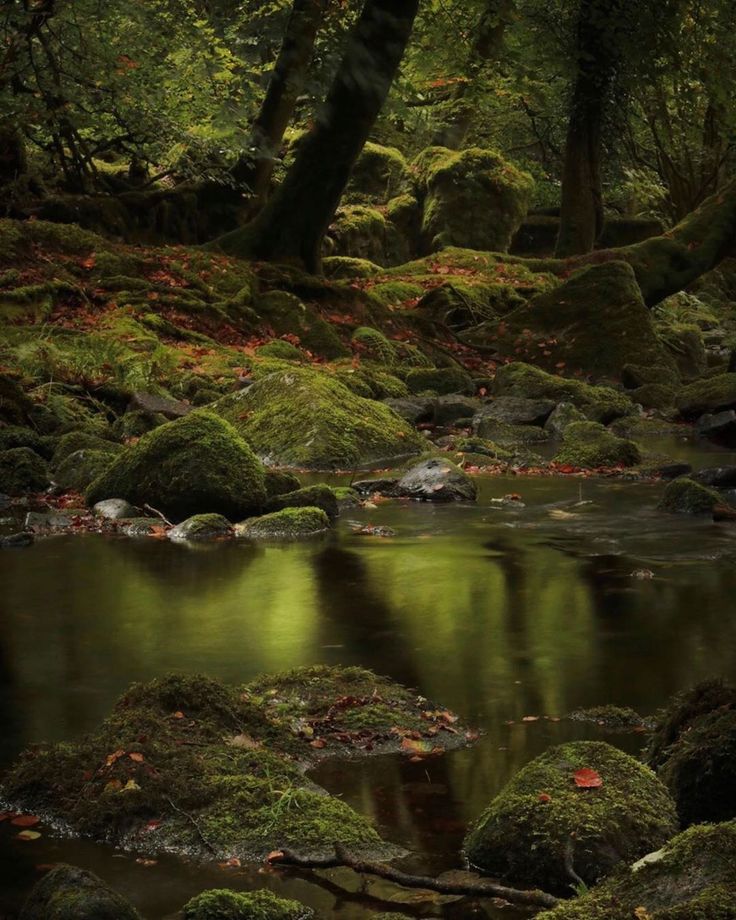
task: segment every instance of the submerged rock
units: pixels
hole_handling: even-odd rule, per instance
[[[88,504],[93,505],[102,500],[117,497],[142,507],[148,504],[176,522],[200,513],[216,513],[232,519],[240,519],[259,510],[266,500],[263,468],[249,447],[229,424],[217,416],[203,410],[196,410],[184,418],[165,424],[146,435],[116,458],[111,467],[93,482],[86,493]]]
[[[696,515],[700,514],[707,515],[712,514],[715,507],[724,502],[715,490],[700,484],[689,477],[682,477],[669,482],[658,505],[658,510],[673,513]]]
[[[538,915],[538,920],[653,920],[736,920],[736,821],[723,824],[694,827],[674,837],[662,849],[645,857],[579,897]]]
[[[659,720],[646,753],[647,762],[653,767],[674,796],[683,825],[736,818],[736,688],[717,681],[708,681],[676,696]]]
[[[567,895],[576,882],[570,868],[589,886],[596,883],[622,863],[635,859],[663,845],[677,830],[677,814],[667,789],[647,767],[617,749],[603,742],[573,742],[553,748],[524,767],[502,790],[466,837],[465,848],[470,863],[488,874]]]
[[[177,525],[168,532],[168,538],[174,542],[201,542],[227,538],[233,536],[233,528],[230,522],[221,515],[213,514],[204,514],[191,517]]]
[[[595,422],[576,422],[567,426],[564,433],[562,446],[553,459],[556,463],[584,469],[605,469],[619,467],[631,467],[641,462],[641,454],[637,445],[633,441],[616,436],[603,426]]]
[[[702,469],[692,473],[690,478],[702,485],[718,489],[728,489],[736,487],[736,466],[728,466],[724,467],[719,467]]]
[[[25,532],[21,532],[4,536],[0,536],[0,549],[12,549],[28,547],[34,543],[34,538],[33,534]]]
[[[51,484],[47,465],[43,459],[31,449],[26,447],[20,447],[0,452],[0,491],[12,496],[18,496],[28,493],[45,490]]]
[[[22,910],[20,920],[141,920],[140,915],[130,903],[94,874],[83,869],[61,864],[52,869],[34,886]]]
[[[436,502],[461,501],[475,501],[477,497],[477,488],[471,477],[450,461],[439,458],[431,458],[412,467],[401,477],[396,485],[393,493],[397,496]]]
[[[288,507],[281,510],[248,520],[235,526],[235,535],[240,538],[259,540],[274,540],[307,538],[324,534],[330,529],[332,523],[323,509],[315,507]]]
[[[420,453],[425,443],[418,433],[385,405],[356,395],[327,372],[295,367],[268,375],[244,391],[227,396],[211,409],[230,421],[258,454],[269,464],[298,468],[325,469],[366,467],[378,462],[387,462]]]
[[[266,889],[251,892],[241,893],[226,889],[213,889],[201,893],[190,900],[184,907],[182,912],[183,920],[305,920],[313,915],[313,911],[297,901],[281,898]]]

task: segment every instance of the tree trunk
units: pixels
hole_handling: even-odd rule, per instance
[[[355,162],[360,154],[391,87],[411,34],[419,0],[366,0],[323,108],[313,127],[300,146],[294,163],[283,182],[253,222],[214,241],[222,250],[237,255],[270,261],[292,262],[312,272],[320,271],[323,238],[333,218]]]
[[[233,178],[240,185],[248,185],[251,197],[247,213],[256,213],[263,205],[267,196],[275,161],[286,129],[293,115],[298,98],[303,91],[316,40],[329,0],[294,0],[284,37],[260,112],[253,125],[251,142],[253,154],[242,157],[233,169]]]
[[[571,104],[563,170],[560,224],[556,255],[563,258],[592,251],[603,227],[603,207],[601,169],[602,127],[618,62],[616,17],[622,16],[621,0],[581,0],[577,28],[577,70]]]

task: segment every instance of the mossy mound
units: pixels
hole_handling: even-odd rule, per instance
[[[659,510],[672,513],[696,515],[706,515],[711,514],[716,506],[723,504],[723,500],[717,491],[701,484],[688,477],[684,477],[671,481],[666,487],[658,506]]]
[[[55,469],[53,475],[54,480],[62,489],[80,492],[84,492],[94,480],[103,475],[110,467],[114,461],[114,453],[106,450],[80,449],[68,455]]]
[[[139,913],[121,896],[108,887],[103,881],[91,872],[67,865],[62,864],[54,867],[34,886],[22,910],[21,920],[141,920]]]
[[[352,170],[349,184],[346,190],[346,198],[351,201],[370,201],[384,204],[404,191],[410,185],[409,178],[408,165],[401,151],[396,148],[383,146],[369,141],[365,145]]]
[[[289,341],[282,339],[274,339],[256,348],[256,354],[262,357],[268,357],[292,361],[301,361],[305,359],[305,355],[303,351]]]
[[[506,252],[527,211],[534,183],[530,175],[516,168],[494,151],[475,148],[458,151],[434,146],[422,152],[412,165],[423,199],[422,235],[428,248],[435,250],[450,246],[497,252]]]
[[[312,507],[321,509],[331,521],[335,521],[339,515],[338,503],[333,490],[328,485],[314,485],[301,488],[272,498],[263,509],[267,512],[279,511],[286,508]]]
[[[230,421],[268,465],[313,469],[356,468],[418,454],[425,442],[409,425],[386,406],[358,396],[327,372],[297,367],[266,376],[247,389],[224,398],[211,408]]]
[[[551,370],[562,366],[568,374],[581,373],[595,377],[620,378],[625,364],[663,365],[674,375],[674,362],[656,334],[649,310],[644,302],[632,268],[625,262],[610,262],[582,269],[558,287],[533,299],[503,319],[504,334],[499,336],[499,349],[510,356],[522,353],[530,363]]]
[[[103,438],[96,434],[81,430],[75,430],[62,435],[56,442],[51,460],[52,469],[56,469],[66,461],[68,457],[80,450],[89,450],[119,454],[122,450],[122,446],[110,440]]]
[[[611,388],[600,386],[592,386],[580,381],[560,377],[546,372],[540,368],[520,362],[515,362],[499,368],[493,383],[493,390],[496,395],[520,396],[535,399],[545,399],[570,403],[583,412],[589,419],[606,424],[620,417],[632,414],[636,411],[631,401],[627,395]]]
[[[308,538],[325,534],[331,527],[330,519],[321,508],[305,506],[299,507],[288,507],[248,520],[235,526],[236,536],[246,539],[259,540],[288,540]]]
[[[213,889],[201,893],[190,900],[184,907],[182,912],[183,920],[305,920],[314,913],[298,901],[281,898],[266,889],[245,893],[241,893],[226,889]]]
[[[703,822],[728,820],[736,817],[736,688],[717,681],[707,681],[675,697],[660,718],[645,756],[674,796],[683,826]]]
[[[28,447],[19,447],[0,452],[0,492],[12,496],[19,496],[29,493],[42,491],[49,486],[50,480],[47,464],[41,457]]]
[[[267,468],[265,471],[265,486],[267,499],[271,499],[281,495],[299,490],[301,486],[299,479],[292,473],[288,471],[275,468]]]
[[[288,335],[297,337],[300,347],[314,354],[330,360],[344,356],[349,353],[332,325],[325,321],[313,306],[305,303],[296,295],[287,291],[272,290],[257,297],[255,301],[255,309],[260,319],[279,336]]]
[[[625,731],[641,730],[647,721],[638,713],[629,707],[624,707],[607,704],[578,710],[569,714],[568,718],[572,721],[581,722],[592,722],[609,731]]]
[[[650,383],[629,391],[631,397],[634,402],[639,404],[645,409],[655,409],[664,410],[674,405],[676,398],[676,390],[666,384],[662,384]]]
[[[53,444],[50,438],[39,435],[35,430],[21,426],[11,425],[0,429],[0,452],[21,447],[28,448],[48,460],[53,450]]]
[[[676,836],[660,851],[621,871],[581,897],[539,915],[539,920],[654,920],[736,920],[736,821],[723,824],[697,826]]]
[[[553,460],[557,463],[583,469],[605,469],[634,466],[641,462],[641,453],[635,442],[616,436],[599,423],[588,421],[583,422],[574,422],[566,427],[563,436],[563,444]]]
[[[466,838],[465,847],[470,863],[488,874],[567,895],[576,882],[569,867],[587,884],[592,886],[622,862],[629,862],[663,845],[677,830],[677,812],[666,788],[648,768],[617,749],[602,742],[572,742],[549,750],[522,769],[493,801]],[[580,789],[577,783],[599,777],[600,786]]]
[[[185,417],[165,424],[146,435],[135,445],[126,449],[100,477],[95,480],[87,491],[86,498],[90,506],[104,499],[122,498],[138,506],[149,504],[177,522],[199,513],[218,513],[232,520],[240,519],[258,510],[265,502],[264,474],[260,463],[232,426],[217,416],[203,410],[197,410]]]
[[[621,378],[622,382],[627,389],[635,390],[643,386],[653,384],[663,385],[675,389],[679,383],[679,375],[670,366],[660,365],[642,365],[627,363],[622,367]]]
[[[382,210],[372,206],[347,204],[338,209],[335,219],[328,230],[327,244],[330,254],[371,261],[384,266],[396,266],[407,262],[411,255],[408,242],[399,230]]]
[[[681,414],[686,418],[694,418],[707,413],[713,413],[725,410],[736,408],[736,373],[726,373],[709,378],[698,380],[682,388],[677,396],[676,405]]]
[[[443,367],[441,368],[416,368],[409,371],[406,376],[406,384],[410,392],[414,394],[431,393],[442,395],[447,395],[457,393],[472,393],[474,389],[470,375],[460,367]]]
[[[168,538],[175,542],[203,542],[226,538],[232,536],[233,530],[232,526],[228,520],[219,514],[200,514],[187,519],[179,524],[168,532]]]

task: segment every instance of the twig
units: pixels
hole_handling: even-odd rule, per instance
[[[193,816],[176,805],[171,798],[167,797],[167,800],[170,806],[178,813],[191,822],[203,844],[214,855],[218,854],[216,850],[207,838],[196,820]]]
[[[173,527],[174,525],[159,511],[146,503],[143,506],[144,510],[150,511],[157,516],[168,526]]]
[[[403,887],[436,891],[443,894],[467,896],[500,898],[511,903],[528,906],[552,908],[560,902],[558,898],[540,890],[521,890],[507,887],[488,880],[469,881],[465,882],[444,880],[437,878],[407,874],[386,864],[359,859],[353,856],[340,845],[335,843],[335,856],[313,859],[305,858],[290,850],[284,849],[278,857],[274,856],[270,860],[271,864],[291,865],[303,868],[322,869],[346,867],[360,874],[369,874],[391,881]]]

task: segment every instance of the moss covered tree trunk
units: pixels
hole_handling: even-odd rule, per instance
[[[562,258],[592,251],[603,227],[603,204],[601,171],[603,124],[619,59],[618,47],[623,0],[581,0],[576,33],[577,68],[570,109],[563,170],[560,226],[556,254]]]
[[[253,215],[261,208],[267,196],[276,156],[282,143],[285,131],[294,113],[299,96],[303,92],[317,37],[329,0],[294,0],[284,37],[262,106],[252,128],[252,152],[239,160],[233,170],[233,177],[238,184],[249,187],[251,198],[246,212]]]
[[[333,218],[354,164],[362,150],[394,80],[411,34],[419,0],[366,0],[320,115],[300,146],[294,163],[283,182],[254,221],[220,238],[216,243],[224,251],[245,257],[295,263],[312,272],[320,271],[323,238]]]

